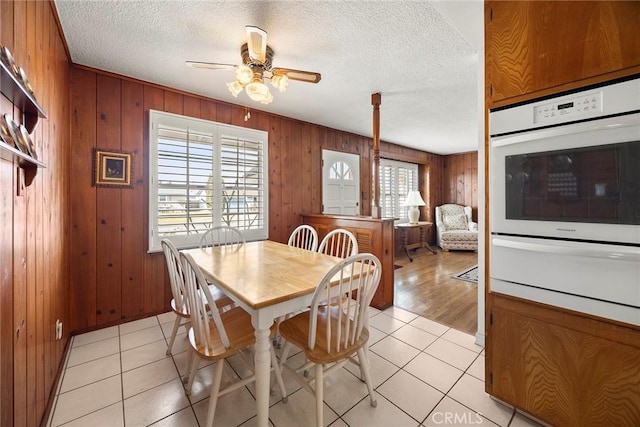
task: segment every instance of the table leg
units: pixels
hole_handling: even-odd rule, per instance
[[[260,427],[267,427],[269,424],[269,398],[270,376],[270,352],[269,348],[270,344],[269,339],[270,332],[269,328],[261,329],[254,323],[256,341],[255,346],[254,361],[256,392],[257,418],[257,425]]]
[[[411,263],[413,260],[409,253],[407,246],[408,246],[408,240],[407,231],[404,229],[402,229],[402,236],[401,240],[402,242],[402,246],[404,250],[406,255]]]
[[[422,247],[424,247],[430,251],[434,254],[438,254],[437,253],[429,244],[426,239],[425,227],[420,227],[420,240]]]

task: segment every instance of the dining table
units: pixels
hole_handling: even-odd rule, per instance
[[[248,242],[236,248],[219,246],[182,250],[192,256],[206,278],[251,315],[256,338],[254,356],[257,414],[257,426],[268,427],[270,376],[270,329],[276,318],[304,309],[309,306],[317,285],[331,268],[341,261],[340,258],[291,246],[270,240]]]

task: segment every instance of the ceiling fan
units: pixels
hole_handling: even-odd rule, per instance
[[[267,32],[255,26],[246,26],[247,42],[242,45],[241,50],[242,65],[190,61],[186,61],[186,65],[196,68],[217,69],[223,69],[236,68],[236,80],[227,84],[229,89],[235,98],[244,89],[251,99],[268,105],[273,99],[268,87],[264,83],[264,78],[269,79],[273,85],[281,92],[285,91],[289,80],[301,81],[311,83],[318,83],[321,78],[320,73],[284,68],[272,67],[274,52],[267,44]]]

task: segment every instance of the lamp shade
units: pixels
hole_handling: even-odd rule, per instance
[[[236,77],[237,81],[241,83],[243,85],[245,85],[252,81],[254,72],[251,68],[245,65],[241,65],[236,68]]]
[[[227,86],[230,91],[234,97],[237,97],[239,93],[243,91],[243,85],[238,81],[232,81],[234,82],[227,83]]]
[[[268,100],[272,100],[272,97],[267,86],[263,84],[261,80],[255,80],[245,86],[245,90],[247,94],[252,100],[257,101],[263,102]]]
[[[422,198],[419,192],[420,191],[413,190],[408,192],[408,194],[404,204],[406,206],[425,206],[426,204]]]
[[[270,80],[273,86],[277,88],[281,93],[285,91],[287,87],[288,83],[288,77],[285,75],[273,75]]]

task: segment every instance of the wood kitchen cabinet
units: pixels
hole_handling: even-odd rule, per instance
[[[625,75],[638,72],[637,67],[640,63],[640,2],[636,1],[485,1],[485,34],[486,94],[489,105],[515,102],[535,93],[535,97],[576,87],[575,83],[611,73]]]
[[[486,355],[486,377],[490,394],[523,410],[554,426],[609,426],[640,425],[640,329],[632,329],[619,324],[528,301],[492,293],[490,303]]]

